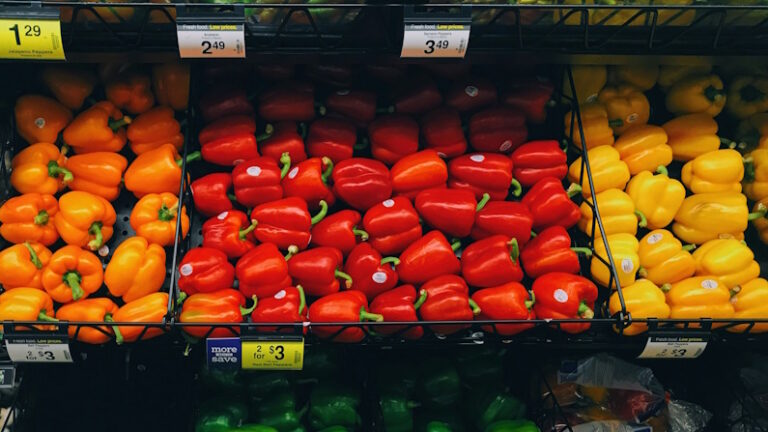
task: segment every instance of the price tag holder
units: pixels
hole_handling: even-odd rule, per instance
[[[649,332],[648,339],[644,349],[638,357],[648,359],[691,359],[699,357],[705,350],[711,335],[705,331],[699,331],[691,330],[689,331],[677,331]]]
[[[8,8],[0,8],[0,58],[4,59],[27,60],[66,60],[62,42],[59,8],[26,7],[10,7]]]
[[[5,334],[4,337],[8,354],[11,360],[16,363],[22,363],[26,362],[35,363],[72,363],[73,361],[70,351],[69,339],[66,335],[30,333],[30,334],[17,333],[15,334]]]
[[[244,337],[242,341],[242,369],[249,369],[272,370],[301,370],[303,367],[304,355],[304,339],[300,336],[281,336],[257,337]]]
[[[245,25],[244,8],[235,6],[234,12],[218,12],[205,15],[188,14],[185,7],[177,6],[177,34],[180,58],[245,58]]]
[[[414,5],[405,5],[404,10],[404,33],[401,58],[464,58],[468,47],[471,27],[471,5],[457,6],[459,13],[419,12]]]
[[[15,383],[16,369],[15,365],[11,364],[2,364],[0,367],[0,389],[9,389],[13,388]]]

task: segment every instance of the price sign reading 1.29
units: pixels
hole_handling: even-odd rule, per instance
[[[12,59],[51,60],[64,60],[65,56],[62,45],[60,23],[58,19],[26,19],[4,18],[0,17],[0,58]]]
[[[401,57],[444,57],[461,58],[465,56],[469,40],[470,24],[420,24],[405,24],[404,37]]]

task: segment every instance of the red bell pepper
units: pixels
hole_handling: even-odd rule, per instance
[[[225,289],[213,292],[193,294],[184,301],[179,319],[182,324],[195,323],[229,323],[234,324],[243,322],[243,317],[251,313],[256,305],[246,308],[246,299],[239,291],[232,289]],[[235,333],[239,333],[239,326],[225,327],[197,326],[183,326],[182,329],[189,335],[200,338],[212,338],[231,337]]]
[[[475,292],[471,297],[482,311],[477,318],[481,320],[531,320],[536,318],[532,310],[534,299],[522,284],[515,282],[510,282],[499,286],[481,289]],[[533,327],[533,324],[496,324],[496,325],[481,326],[485,332],[503,335],[513,335]]]
[[[352,120],[359,125],[366,125],[375,119],[376,113],[377,96],[375,92],[365,90],[345,89],[333,92],[326,97],[325,106],[329,113],[337,113]]]
[[[475,242],[466,247],[462,252],[461,265],[462,276],[470,286],[482,288],[500,285],[510,282],[518,282],[522,280],[523,272],[518,262],[519,254],[519,248],[517,240],[503,235],[495,235]]]
[[[310,156],[319,158],[328,157],[333,163],[337,163],[341,161],[352,157],[357,138],[357,131],[355,126],[351,123],[343,119],[326,117],[314,121],[310,126],[307,141],[307,150]]]
[[[327,184],[327,180],[331,175],[333,168],[333,162],[327,157],[319,158],[315,157],[306,160],[292,167],[282,181],[283,190],[286,197],[298,197],[304,199],[311,209],[319,208],[320,201],[325,201],[328,206],[332,206],[335,202],[335,196],[332,192]]]
[[[426,300],[427,296],[427,291],[421,291],[419,295],[413,285],[403,285],[380,294],[370,303],[370,312],[382,315],[384,321],[395,322],[414,322],[419,321],[417,311]],[[402,336],[406,339],[414,340],[419,339],[423,336],[425,330],[420,326],[415,326],[403,332]],[[401,332],[407,327],[405,326],[386,326],[382,325],[376,327],[376,333],[384,335],[390,335]]]
[[[581,276],[560,272],[553,272],[541,276],[534,281],[532,290],[536,300],[534,311],[537,317],[541,319],[586,319],[586,323],[560,323],[559,328],[568,333],[574,334],[586,331],[591,326],[588,320],[594,317],[594,303],[598,295],[598,287],[588,279]]]
[[[295,283],[303,287],[307,295],[315,297],[321,297],[331,293],[338,292],[340,288],[339,279],[344,279],[347,290],[352,284],[352,277],[340,270],[343,265],[343,256],[340,250],[330,247],[317,247],[298,253],[288,261],[288,271]]]
[[[448,176],[447,165],[434,150],[424,150],[413,154],[405,156],[395,163],[390,172],[390,176],[393,189],[396,196],[405,196],[409,198],[413,198],[422,190],[441,186],[445,187]]]
[[[232,209],[232,200],[228,193],[229,190],[232,186],[232,176],[228,173],[213,173],[204,176],[192,182],[190,186],[196,210],[205,216],[210,217]]]
[[[419,128],[417,123],[410,117],[399,114],[392,114],[379,117],[370,124],[368,128],[371,150],[373,157],[389,165],[392,165],[403,157],[417,152],[419,145]]]
[[[590,257],[592,252],[589,248],[571,247],[571,239],[566,229],[556,225],[547,228],[542,231],[523,248],[520,256],[525,273],[532,278],[537,278],[545,273],[560,272],[578,274],[580,269],[578,253],[583,253]]]
[[[400,261],[395,257],[390,257],[382,258],[381,254],[368,243],[360,243],[350,252],[345,265],[344,270],[352,279],[352,284],[349,289],[363,292],[369,300],[371,300],[382,293],[390,290],[396,286],[398,282],[398,277],[395,267]]]
[[[514,167],[513,172],[514,177],[524,186],[530,187],[543,178],[548,177],[555,177],[561,179],[565,178],[567,171],[567,157],[564,151],[560,147],[557,141],[553,140],[545,140],[541,141],[532,141],[524,144],[518,148],[511,154],[511,159]]]
[[[314,217],[310,216],[306,202],[302,198],[290,197],[260,205],[254,208],[251,214],[252,220],[256,221],[257,225],[253,235],[260,243],[272,243],[282,250],[287,250],[291,245],[295,245],[301,250],[306,249],[310,241],[310,228],[324,218],[327,212],[327,204],[321,200],[321,209]]]
[[[289,274],[287,261],[293,253],[299,252],[297,247],[289,248],[289,254],[285,258],[274,244],[268,243],[262,243],[249,251],[238,260],[235,267],[236,276],[239,283],[238,288],[246,297],[256,296],[259,298],[273,295],[282,289],[291,286],[292,280]]]
[[[375,321],[380,322],[384,318],[380,315],[371,313],[367,311],[368,304],[365,295],[359,291],[352,290],[329,294],[314,301],[310,306],[308,316],[311,323],[358,323],[366,321]],[[357,325],[345,327],[339,326],[315,326],[311,324],[311,331],[319,337],[337,342],[350,343],[356,343],[362,341],[365,336],[365,327]]]
[[[338,248],[344,256],[348,255],[357,244],[358,237],[363,241],[368,240],[368,234],[364,231],[357,228],[360,224],[362,217],[357,211],[347,209],[335,213],[325,218],[314,226],[311,231],[312,238],[311,243],[316,246],[324,246]]]
[[[272,63],[255,65],[255,70],[259,73],[260,77],[268,81],[277,81],[292,78],[295,74],[295,65],[291,65]]]
[[[239,115],[254,117],[254,109],[247,97],[245,90],[241,88],[229,88],[211,87],[200,99],[199,104],[201,113],[205,123],[209,123],[221,118],[229,117]]]
[[[281,169],[273,158],[265,157],[258,157],[247,160],[235,166],[232,172],[232,181],[234,185],[234,193],[238,202],[246,207],[251,208],[264,203],[278,200],[283,197],[283,189],[281,181],[287,174],[290,168],[291,161],[289,154],[285,153],[280,157]]]
[[[425,113],[440,106],[443,100],[442,96],[437,86],[433,80],[426,76],[417,76],[404,80],[400,81],[398,86],[393,90],[395,111],[402,114],[411,114],[416,115]]]
[[[490,81],[484,78],[476,78],[478,77],[460,81],[456,81],[446,93],[445,104],[456,109],[461,112],[469,112],[493,105],[497,102],[498,96],[496,86]]]
[[[313,63],[305,66],[304,69],[304,75],[314,81],[324,83],[334,87],[342,87],[349,84],[355,76],[356,68],[350,65],[343,65],[337,64],[331,65],[320,63]]]
[[[427,297],[419,309],[419,313],[423,321],[472,321],[475,315],[478,315],[481,311],[477,305],[469,297],[469,289],[466,282],[461,277],[454,275],[443,275],[426,282],[421,288],[420,292],[426,292]],[[449,335],[469,327],[468,325],[440,325],[430,326],[433,331],[440,334]]]
[[[251,313],[251,318],[254,323],[298,323],[307,321],[307,308],[305,296],[301,286],[294,287],[288,286],[278,291],[273,295],[258,298],[255,310]],[[257,331],[265,333],[273,333],[281,331],[288,332],[292,332],[293,329],[289,327],[279,329],[274,327],[258,326]]]
[[[260,144],[261,150],[261,154],[266,157],[270,157],[277,161],[281,158],[283,153],[288,153],[292,163],[299,163],[307,159],[304,143],[304,138],[297,130],[296,122],[284,121],[275,124],[273,134],[267,139]],[[300,126],[304,127],[304,123]]]
[[[475,150],[483,152],[499,152],[506,153],[514,150],[527,140],[527,130],[525,124],[525,117],[523,113],[513,108],[507,107],[494,107],[482,111],[472,116],[469,122],[469,130],[470,144]]]
[[[251,159],[259,157],[258,146],[258,141],[262,140],[269,137],[273,130],[271,125],[267,125],[265,132],[262,136],[256,137],[251,133],[232,134],[201,144],[201,148],[202,158],[207,161],[218,165],[227,166],[237,165],[245,160]]]
[[[336,165],[332,173],[333,191],[336,196],[357,210],[364,211],[381,202],[391,197],[392,187],[387,167],[381,162],[372,159],[362,158],[351,158],[343,161]]]
[[[452,108],[446,107],[441,107],[428,113],[422,117],[420,125],[422,134],[426,148],[437,151],[440,156],[444,158],[452,158],[464,154],[467,148],[467,143],[462,126],[460,117],[458,111]]]
[[[234,282],[235,270],[225,254],[221,250],[205,247],[197,247],[189,250],[180,261],[178,272],[178,285],[180,290],[187,294],[206,293],[231,288]]]
[[[248,239],[248,234],[255,230],[257,225],[255,221],[250,221],[244,212],[237,210],[230,210],[221,213],[217,216],[208,219],[202,226],[203,246],[220,250],[226,254],[228,258],[238,258],[256,246]]]
[[[467,189],[474,193],[476,199],[480,200],[484,193],[488,193],[493,201],[506,199],[511,185],[513,196],[520,196],[522,190],[520,184],[512,177],[513,164],[510,158],[503,155],[491,153],[475,153],[461,156],[450,161],[448,167],[450,176],[449,181],[449,187],[453,189]]]
[[[404,64],[366,64],[365,69],[368,75],[377,80],[389,83],[401,82],[406,77],[408,70],[408,65]]]
[[[414,242],[403,251],[399,257],[400,261],[396,268],[399,277],[402,282],[419,285],[438,276],[449,274],[460,274],[461,265],[454,252],[462,245],[459,241],[451,245],[440,231],[435,230],[426,234],[420,239]]]
[[[271,86],[259,96],[258,111],[260,118],[270,122],[279,121],[309,121],[315,118],[314,95],[314,85],[307,83],[290,82],[277,85]]]
[[[522,247],[530,240],[533,223],[533,217],[526,205],[519,202],[505,201],[493,201],[486,204],[481,210],[476,213],[471,234],[475,240],[483,239],[498,234],[517,239],[518,245]]]
[[[535,184],[523,198],[521,202],[527,206],[533,216],[533,229],[537,232],[550,226],[557,225],[562,226],[567,229],[575,225],[581,217],[579,207],[570,199],[581,192],[579,185],[573,184],[567,192],[563,187],[561,180],[553,177],[546,177]]]
[[[233,115],[217,119],[207,125],[202,129],[198,135],[198,140],[201,145],[223,138],[240,135],[255,135],[257,127],[255,120],[252,116],[244,115]]]
[[[403,197],[396,197],[384,201],[370,208],[363,217],[363,226],[369,237],[369,241],[373,247],[381,253],[387,255],[396,254],[401,252],[412,243],[420,238],[422,234],[422,227],[420,223],[418,214],[409,200]]]
[[[546,79],[532,78],[527,78],[514,81],[513,86],[502,96],[501,100],[503,104],[513,107],[525,113],[526,118],[530,123],[541,124],[545,122],[547,113],[547,108],[555,88],[552,83]]]
[[[415,199],[415,206],[418,213],[427,224],[449,236],[461,238],[469,236],[475,223],[476,213],[484,207],[490,198],[488,194],[484,194],[483,199],[478,203],[475,198],[474,193],[468,190],[439,188],[433,188],[420,191]]]

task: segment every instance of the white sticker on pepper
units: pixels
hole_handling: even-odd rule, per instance
[[[633,261],[629,258],[623,258],[621,262],[621,267],[624,273],[632,273],[634,269],[634,265]]]
[[[383,207],[390,208],[394,206],[394,202],[392,199],[388,199],[384,201],[382,203]]]
[[[387,274],[381,271],[378,271],[372,274],[372,280],[377,283],[381,284],[387,281]]]
[[[661,233],[657,233],[649,236],[647,240],[647,243],[651,245],[655,244],[662,240],[663,236]]]
[[[250,176],[258,177],[261,174],[262,170],[260,167],[256,166],[251,166],[246,169],[246,173]]]
[[[228,215],[228,213],[229,212],[225,211],[221,213],[217,216],[217,219],[222,220],[224,220]]]
[[[713,289],[718,288],[719,285],[718,285],[717,281],[710,279],[706,279],[701,282],[701,287],[707,289]]]
[[[564,303],[568,301],[568,294],[562,289],[559,289],[555,290],[554,295],[555,300],[561,303]]]
[[[191,275],[193,271],[193,266],[192,268],[191,264],[187,263],[187,264],[182,265],[179,270],[181,275],[183,276],[187,276]]]
[[[296,177],[297,176],[299,171],[299,167],[294,167],[288,174],[288,178],[292,179]]]
[[[482,162],[485,160],[485,156],[480,154],[475,154],[470,156],[470,160],[471,160],[478,163]]]
[[[465,88],[465,92],[468,96],[472,97],[476,97],[478,95],[479,91],[477,87],[473,86],[470,85]]]
[[[508,140],[506,140],[500,145],[499,150],[503,152],[508,150],[512,147],[512,143]]]

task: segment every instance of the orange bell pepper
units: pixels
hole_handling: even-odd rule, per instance
[[[56,318],[62,321],[89,322],[95,323],[100,322],[105,322],[110,323],[114,322],[113,315],[118,311],[118,306],[111,300],[107,298],[93,298],[67,304],[61,307],[56,314]],[[80,341],[92,344],[102,344],[110,340],[113,334],[118,345],[123,344],[123,338],[118,327],[114,325],[109,326],[98,326],[94,327],[84,326],[70,325],[68,330],[70,338],[75,338]]]
[[[51,143],[56,142],[58,135],[72,120],[72,112],[63,105],[54,99],[38,95],[23,95],[16,100],[14,111],[16,128],[20,136],[29,143],[46,142]]]
[[[168,192],[177,194],[180,188],[182,159],[172,144],[164,144],[156,149],[150,150],[137,156],[125,172],[124,181],[126,189],[132,192],[139,198],[150,193],[157,193]],[[202,154],[198,151],[188,154],[187,162],[200,159]]]
[[[41,281],[42,273],[42,269],[49,263],[51,256],[51,251],[44,246],[38,243],[33,243],[26,242],[12,246],[0,251],[0,284],[6,290],[22,287],[27,287],[39,289],[44,289]]]
[[[150,243],[143,237],[131,237],[123,242],[116,248],[104,273],[104,282],[112,295],[116,297],[122,297],[123,301],[130,302],[158,291],[163,285],[166,275],[166,257],[165,250],[159,245]]]
[[[116,213],[111,204],[103,198],[83,191],[72,191],[61,196],[59,200],[59,211],[54,218],[54,223],[63,241],[70,245],[81,247],[87,247],[92,250],[97,250],[113,236],[113,226],[116,220]]]
[[[168,312],[168,293],[157,292],[142,297],[127,303],[121,307],[114,313],[113,318],[117,323],[134,323],[138,322],[147,323],[162,323]],[[157,327],[135,326],[124,326],[119,326],[119,330],[123,337],[124,341],[131,342],[138,340],[147,340],[158,336],[164,333],[163,328]]]
[[[43,68],[41,75],[42,81],[55,98],[65,106],[73,110],[79,110],[82,106],[88,96],[93,92],[97,79],[96,75],[90,70],[83,68],[70,65],[50,65]]]
[[[181,149],[184,139],[179,122],[174,117],[174,110],[165,106],[158,106],[138,116],[127,129],[127,136],[130,143],[131,150],[138,155],[159,147],[164,144],[173,144],[177,151]]]
[[[118,152],[122,150],[127,140],[124,126],[130,123],[132,119],[122,114],[111,102],[101,101],[81,113],[64,129],[63,136],[64,142],[74,149],[75,153],[104,152]]]
[[[123,109],[132,114],[139,114],[148,111],[155,103],[154,96],[151,91],[151,81],[149,75],[136,70],[129,70],[118,75],[104,84],[107,99],[120,109]]]
[[[69,303],[73,301],[83,299],[95,292],[101,287],[103,280],[102,263],[94,253],[69,245],[61,248],[53,254],[47,266],[43,269],[42,278],[42,286],[54,300],[60,303]]]
[[[50,296],[43,291],[32,288],[18,288],[3,293],[0,297],[0,320],[5,321],[48,321],[55,322],[53,301]]]
[[[65,168],[66,158],[55,145],[48,143],[38,143],[29,146],[20,152],[12,159],[11,184],[21,194],[36,193],[53,195],[63,189],[65,185],[73,179],[72,173]]]
[[[127,159],[118,153],[106,152],[93,152],[70,157],[67,161],[67,167],[72,173],[75,179],[67,185],[71,190],[84,191],[101,197],[109,201],[114,201],[119,196],[123,173],[126,169],[128,164]]]
[[[47,194],[29,193],[11,198],[0,207],[0,235],[11,243],[36,242],[49,246],[58,240],[58,235],[53,222],[53,218],[58,211],[58,202],[54,196]]]
[[[187,108],[189,98],[190,68],[188,64],[175,62],[171,63],[158,64],[153,67],[153,87],[158,104],[170,106],[175,110],[183,110]]]
[[[170,246],[175,242],[179,200],[173,193],[164,192],[159,194],[152,193],[144,196],[135,204],[130,216],[130,225],[136,231],[137,235],[144,238],[153,243],[163,246]],[[181,239],[187,236],[190,222],[186,212],[186,207],[182,206],[181,213]]]

